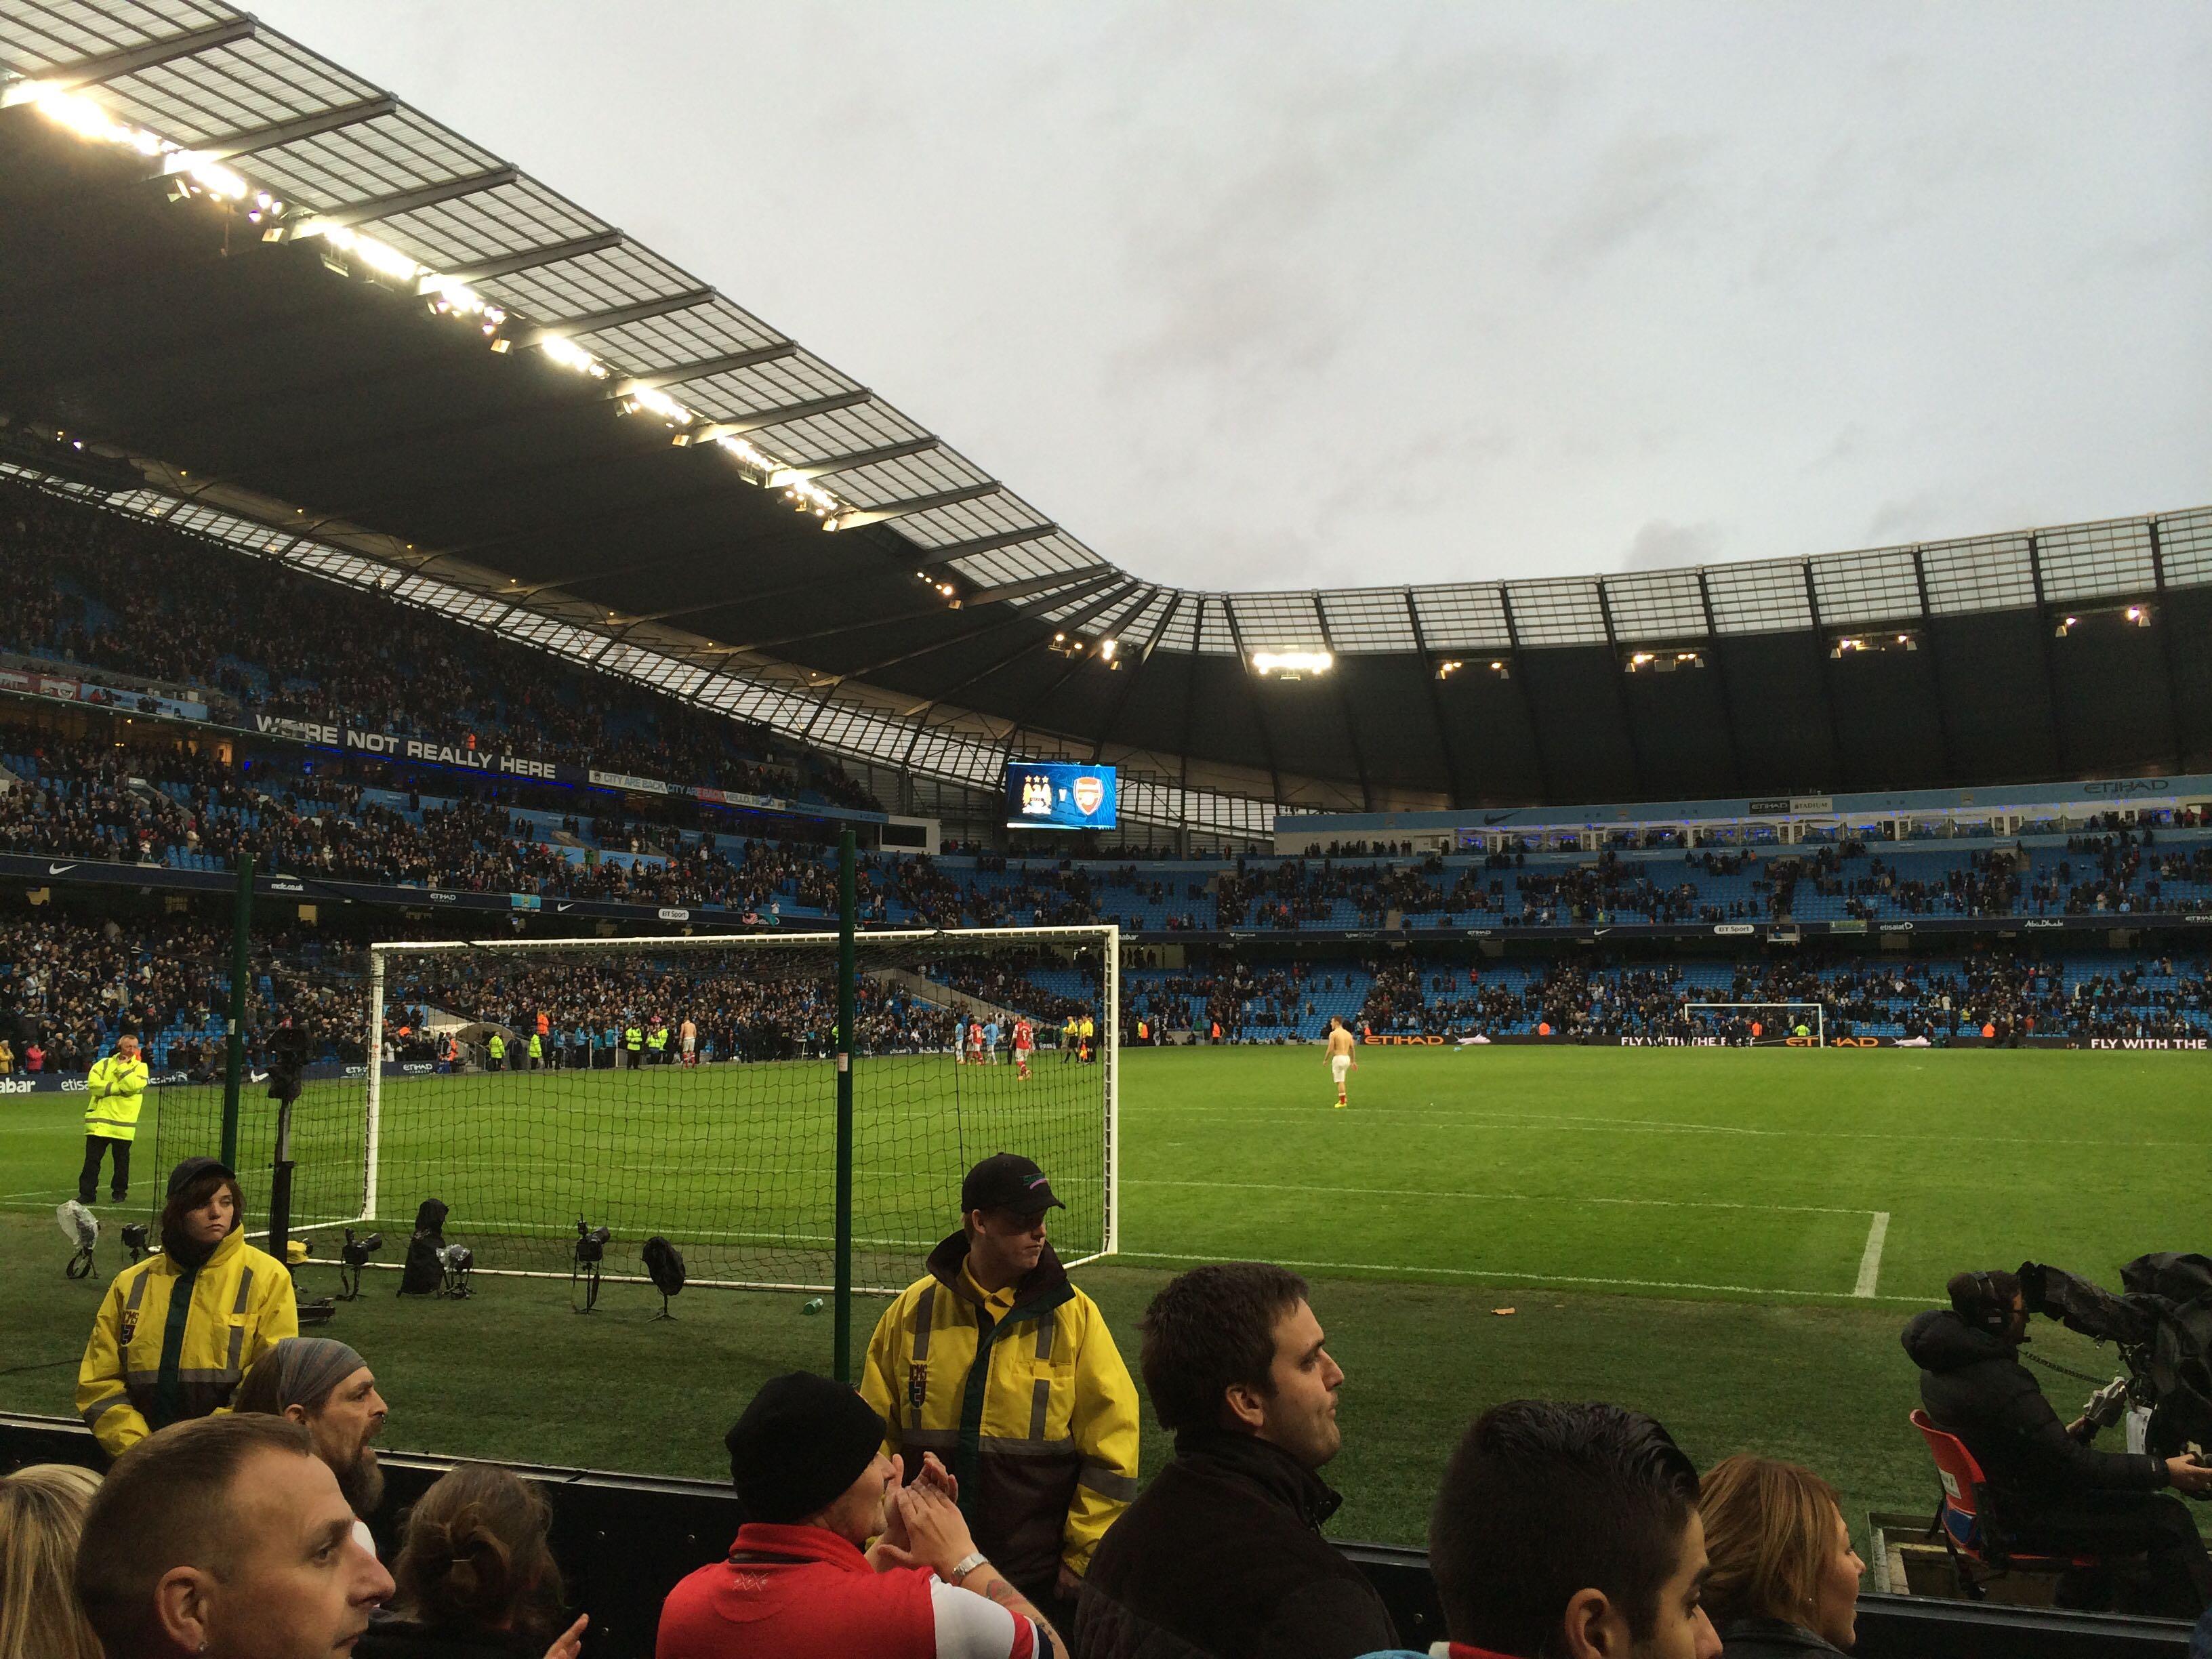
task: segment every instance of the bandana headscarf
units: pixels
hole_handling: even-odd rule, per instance
[[[275,1404],[278,1412],[295,1404],[310,1411],[316,1410],[338,1383],[368,1363],[350,1346],[332,1338],[283,1338],[261,1363],[276,1366],[276,1399]]]

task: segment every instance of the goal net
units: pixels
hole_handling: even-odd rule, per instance
[[[367,1064],[352,1083],[312,1085],[294,1115],[294,1231],[325,1237],[343,1224],[386,1235],[378,1265],[397,1265],[422,1202],[447,1205],[446,1239],[471,1247],[477,1272],[568,1275],[581,1225],[610,1230],[603,1267],[608,1278],[642,1278],[641,1244],[659,1234],[684,1252],[691,1283],[812,1291],[833,1289],[837,1187],[837,938],[828,934],[382,944],[366,952]],[[1119,930],[1088,927],[863,933],[856,936],[851,1281],[856,1289],[893,1291],[911,1281],[929,1249],[957,1226],[959,1182],[973,1162],[1001,1150],[1035,1158],[1066,1206],[1051,1213],[1055,1250],[1070,1263],[1115,1250]],[[241,1127],[241,1161],[265,1165],[274,1115],[252,1091]],[[1036,1046],[1021,1063],[1015,1028],[1025,1021]],[[966,1041],[971,1022],[988,1033],[979,1054]]]
[[[1816,1002],[1692,1002],[1683,1005],[1683,1016],[1692,1040],[1709,1040],[1732,1046],[1825,1046],[1825,1006]]]

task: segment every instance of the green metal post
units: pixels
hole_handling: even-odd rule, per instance
[[[250,958],[250,939],[255,864],[251,854],[240,856],[238,865],[231,974],[231,990],[220,1155],[223,1163],[234,1170],[237,1166],[241,1082],[243,1075]]]
[[[850,1326],[852,1291],[854,1114],[853,1056],[854,1051],[857,901],[855,837],[849,828],[841,832],[839,848],[839,893],[838,1013],[836,1041],[837,1107],[836,1171],[836,1250],[834,1300],[834,1375],[839,1382],[853,1382]]]

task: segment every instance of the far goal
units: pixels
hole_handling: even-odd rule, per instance
[[[1826,1047],[1825,1005],[1816,1002],[1689,1002],[1683,1005],[1682,1012],[1691,1041],[1707,1041],[1725,1046]]]

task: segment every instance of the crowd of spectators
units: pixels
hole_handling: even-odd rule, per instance
[[[1246,858],[1155,875],[1139,864],[864,853],[858,866],[859,910],[864,924],[986,927],[1076,925],[1109,921],[1151,931],[1574,927],[1633,923],[1688,927],[1798,920],[1810,894],[1833,916],[1859,924],[1923,917],[2001,920],[2212,908],[2212,845],[2194,840],[2160,846],[2149,829],[2075,837],[2063,855],[2001,847],[1923,868],[1856,842],[1760,856],[1707,849],[1655,864],[1607,853],[1571,861],[1501,854],[1450,864],[1434,853],[1397,861]],[[837,901],[834,854],[817,842],[734,832],[691,803],[578,811],[573,794],[505,781],[454,781],[397,775],[371,785],[352,763],[333,772],[283,754],[216,756],[141,742],[131,746],[62,736],[38,725],[0,723],[0,750],[22,775],[0,783],[0,849],[58,858],[222,869],[250,853],[263,871],[368,883],[781,915],[787,909],[833,915]]]
[[[545,654],[394,602],[184,534],[0,481],[0,647],[25,655],[203,689],[231,711],[319,721],[340,715],[371,730],[437,738],[676,782],[881,810],[864,788],[825,757],[781,751],[764,732],[559,663]]]
[[[1528,969],[1389,956],[1367,962],[1250,959],[1217,951],[1205,964],[1125,977],[1121,1039],[1158,1042],[1172,1031],[1225,1042],[1300,1041],[1334,1011],[1358,1034],[1469,1039],[1531,1033],[1568,1038],[1744,1041],[1758,1022],[1770,1038],[1817,1004],[1829,1040],[1871,1030],[1938,1042],[1962,1036],[2089,1040],[2202,1040],[2212,1032],[2212,965],[2199,958],[2118,953],[2072,963],[1986,949],[1947,958],[1824,957],[1734,963],[1723,980],[1691,960],[1633,962],[1573,953]],[[544,1064],[612,1067],[630,1025],[670,1032],[691,1020],[702,1055],[755,1060],[829,1053],[836,1010],[829,963],[794,957],[787,971],[768,952],[714,966],[697,956],[644,949],[617,959],[542,954],[403,959],[388,993],[383,1059],[443,1060],[423,1009],[459,1024],[495,1026],[526,1041],[544,1017]],[[125,1030],[139,1034],[155,1068],[210,1079],[222,1070],[229,979],[228,931],[184,915],[82,917],[48,908],[18,913],[0,926],[0,1073],[82,1073]],[[856,1036],[862,1053],[945,1053],[969,1006],[1026,1014],[1044,1035],[1097,1006],[1049,953],[918,954],[911,965],[936,991],[891,975],[862,975]],[[256,933],[248,988],[248,1059],[264,1063],[271,1030],[286,1022],[306,1034],[315,1060],[358,1064],[368,1052],[362,957],[304,926]],[[1742,1012],[1685,1013],[1691,1002],[1750,1005]]]
[[[1784,1036],[1818,1006],[1822,1036],[1847,1038],[1872,1025],[1931,1042],[1965,1034],[1999,1039],[2039,1036],[2086,1039],[2202,1039],[2212,1033],[2212,963],[2178,964],[2172,957],[2122,958],[2110,969],[2069,976],[2063,964],[2006,951],[1983,951],[1954,961],[1834,959],[1735,963],[1723,984],[1691,976],[1695,964],[1679,961],[1637,965],[1574,956],[1557,958],[1523,984],[1486,982],[1480,963],[1449,970],[1408,961],[1376,968],[1356,1024],[1371,1032],[1462,1037],[1532,1032],[1569,1038],[1741,1041]],[[1742,1006],[1734,1010],[1687,1012],[1692,1003]]]
[[[385,1019],[390,1032],[414,1034],[396,1057],[435,1060],[441,1048],[429,1033],[428,1009],[467,1025],[492,1024],[515,1034],[522,1046],[504,1057],[510,1067],[526,1064],[529,1037],[542,1032],[540,1063],[578,1069],[631,1064],[629,1036],[635,1028],[646,1063],[677,1064],[682,1054],[669,1036],[690,1023],[703,1058],[756,1060],[823,1056],[834,1052],[837,1008],[834,963],[819,953],[749,953],[741,959],[653,951],[611,958],[568,954],[401,957]],[[856,1052],[868,1054],[942,1053],[951,1049],[957,1010],[951,1003],[924,1000],[908,988],[863,973],[855,988]]]
[[[1043,1603],[1009,1583],[978,1538],[1005,1552],[1004,1514],[1026,1497],[963,1484],[932,1451],[908,1470],[883,1449],[901,1435],[866,1395],[803,1371],[761,1384],[722,1438],[742,1521],[726,1557],[691,1571],[672,1560],[640,1591],[659,1606],[659,1659],[795,1659],[825,1652],[936,1654],[939,1659],[1412,1659],[1389,1601],[1321,1529],[1344,1498],[1324,1476],[1360,1425],[1338,1410],[1346,1382],[1305,1279],[1272,1263],[1200,1265],[1160,1287],[1138,1324],[1143,1393],[1174,1443],[1170,1460],[1122,1495],[1081,1571]],[[574,1659],[592,1650],[592,1618],[577,1615],[548,1487],[491,1463],[458,1463],[393,1513],[374,1444],[410,1403],[343,1341],[289,1334],[262,1348],[228,1398],[137,1424],[106,1473],[46,1464],[0,1477],[0,1639],[27,1659],[296,1659],[349,1651],[367,1659]],[[1453,1659],[1819,1659],[1856,1646],[1864,1571],[1838,1488],[1809,1468],[1753,1452],[1724,1456],[1703,1472],[1656,1419],[1617,1405],[1518,1397],[1488,1405],[1456,1438],[1432,1487],[1426,1557]],[[1999,1470],[1977,1505],[2023,1516],[2058,1491],[2103,1498],[2097,1515],[2106,1557],[2086,1556],[2062,1588],[2198,1625],[2198,1644],[2212,1642],[2212,1565],[2177,1493],[2212,1492],[2212,1472],[2190,1459],[2098,1451],[2058,1419],[2014,1354],[2030,1304],[1992,1299],[2015,1275],[1962,1273],[1951,1279],[1951,1306],[1917,1313],[1904,1332],[1925,1401]],[[2021,1427],[1999,1444],[1987,1392],[1996,1376]],[[2141,1577],[2116,1577],[2111,1562],[2148,1544]]]

